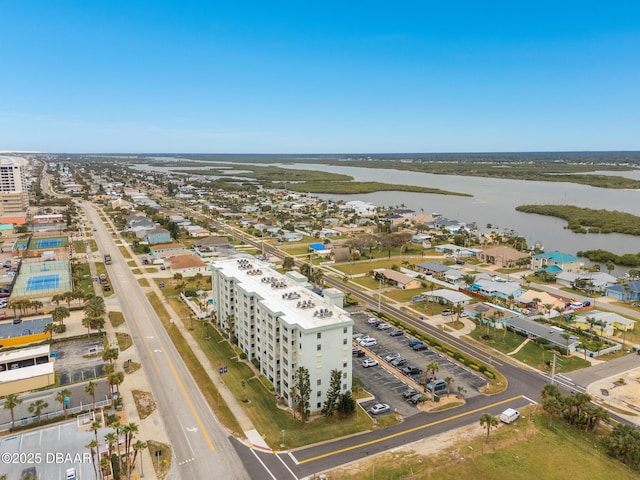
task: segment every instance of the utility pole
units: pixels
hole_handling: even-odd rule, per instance
[[[381,310],[381,288],[382,280],[383,279],[379,278],[379,282],[378,301],[378,308],[377,310],[379,314]]]

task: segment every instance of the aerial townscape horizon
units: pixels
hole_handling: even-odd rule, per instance
[[[640,471],[640,200],[639,6],[626,0],[597,5],[581,2],[493,3],[361,2],[310,4],[149,1],[88,3],[8,0],[2,3],[0,111],[0,480],[268,479],[297,480],[512,478],[636,479]]]

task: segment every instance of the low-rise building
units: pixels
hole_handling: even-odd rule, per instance
[[[550,267],[555,266],[566,272],[579,272],[583,265],[583,263],[580,258],[556,251],[552,252],[547,252],[536,254],[531,257],[531,270],[545,270]]]
[[[42,345],[42,346],[23,348],[0,353],[0,396],[5,396],[11,394],[15,394],[47,387],[53,385],[55,381],[54,363],[50,359],[50,345]]]

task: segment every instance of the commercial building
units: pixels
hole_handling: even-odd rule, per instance
[[[44,345],[42,346],[32,347],[9,351],[0,353],[0,396],[4,396],[47,387],[55,383],[54,363],[50,359],[50,345]]]
[[[27,162],[24,158],[14,157],[0,156],[0,216],[10,214],[25,212],[29,206],[28,197],[28,188],[25,178],[25,171],[27,166]]]
[[[212,294],[215,304],[216,322],[233,337],[237,338],[237,344],[250,360],[259,362],[259,370],[274,386],[277,393],[291,407],[292,403],[291,392],[295,382],[295,374],[299,367],[304,367],[308,371],[311,391],[310,398],[310,411],[315,412],[321,409],[330,385],[331,370],[341,371],[341,393],[350,390],[352,385],[352,333],[353,321],[342,307],[344,294],[336,289],[325,289],[322,297],[312,292],[306,277],[292,270],[283,275],[270,268],[267,263],[245,257],[217,261],[212,266]]]

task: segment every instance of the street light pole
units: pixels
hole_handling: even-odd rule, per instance
[[[285,445],[285,434],[286,430],[284,429],[281,430],[282,436],[282,441],[281,446],[284,447]]]
[[[381,309],[381,286],[382,280],[380,277],[379,282],[378,307],[378,313],[380,313]]]

